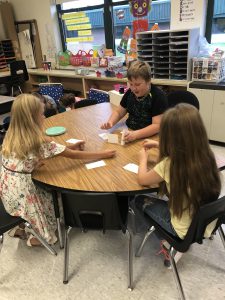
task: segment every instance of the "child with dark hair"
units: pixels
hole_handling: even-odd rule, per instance
[[[53,98],[47,95],[41,95],[40,93],[36,92],[35,92],[31,94],[33,95],[39,99],[40,99],[41,102],[44,103],[44,115],[46,118],[54,115],[58,113],[57,106],[57,105]]]
[[[63,112],[69,110],[74,109],[74,107],[76,100],[74,94],[70,93],[68,93],[64,94],[60,99],[59,102],[59,106],[58,108],[59,112]]]

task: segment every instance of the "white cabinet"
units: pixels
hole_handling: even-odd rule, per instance
[[[215,90],[214,97],[214,102],[213,106],[211,124],[210,139],[213,140],[218,141],[225,142],[225,91],[223,91]]]
[[[188,87],[188,91],[192,92],[198,98],[200,106],[200,113],[207,131],[209,139],[214,141],[225,142],[225,90],[216,90],[210,89],[192,88]]]

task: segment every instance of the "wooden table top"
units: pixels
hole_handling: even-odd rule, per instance
[[[111,144],[99,137],[98,133],[107,132],[100,129],[100,124],[107,120],[115,107],[109,103],[103,103],[95,105],[77,109],[56,115],[52,117],[45,119],[44,124],[44,129],[54,126],[64,126],[68,130],[63,135],[51,137],[53,141],[66,145],[66,140],[71,138],[82,139],[86,141],[85,150],[90,151],[94,151],[106,149],[116,149],[117,153],[114,158],[104,159],[106,166],[88,170],[85,166],[86,163],[94,161],[86,160],[70,159],[58,156],[45,161],[45,165],[33,173],[33,178],[35,181],[56,189],[63,189],[94,192],[134,192],[146,190],[150,190],[150,188],[140,186],[137,182],[137,174],[127,171],[122,167],[129,163],[138,164],[138,154],[141,147],[142,141],[138,141],[129,143],[124,146],[117,144]],[[151,150],[150,157],[154,166],[158,152]],[[121,129],[125,126],[122,121],[117,127],[114,132],[121,136]]]
[[[0,104],[6,103],[9,102],[14,101],[15,97],[9,96],[4,96],[0,95]]]

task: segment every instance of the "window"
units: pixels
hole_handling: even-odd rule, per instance
[[[123,32],[127,26],[130,30],[130,36],[129,41],[127,47],[131,47],[129,43],[132,37],[135,38],[135,32],[137,27],[142,31],[150,30],[152,26],[156,23],[158,23],[160,30],[169,29],[170,25],[170,4],[171,0],[156,0],[151,3],[151,9],[145,17],[137,18],[133,16],[130,10],[130,5],[128,4],[120,5],[119,1],[114,1],[113,13],[114,27],[115,37],[116,55],[122,55],[118,50],[118,46],[119,46],[122,38]]]
[[[211,43],[214,49],[215,48],[219,48],[225,51],[225,0],[215,0],[214,3],[214,9],[212,23],[212,28]]]
[[[79,0],[66,3],[62,4],[62,9],[57,9],[60,16],[61,31],[63,44],[65,48],[75,54],[80,50],[88,52],[90,50],[105,43],[105,35],[103,21],[103,0],[94,0],[90,1],[91,5],[86,4],[85,9],[83,6],[85,2]]]
[[[128,41],[125,41],[125,49],[129,49],[131,40],[135,35],[135,27],[141,28],[140,23],[145,24],[142,30],[149,30],[156,23],[158,23],[160,30],[169,29],[170,23],[170,4],[171,0],[153,0],[151,4],[151,11],[145,16],[141,18],[137,18],[132,15],[130,11],[130,6],[128,0],[94,0],[90,1],[76,0],[78,1],[67,2],[57,6],[62,39],[63,48],[69,50],[75,54],[80,50],[88,51],[106,43],[106,47],[116,49],[116,55],[120,56],[124,56],[124,51],[120,52],[117,49],[121,42],[123,33],[126,27],[128,27],[127,34],[129,37]],[[113,23],[114,28],[111,27]]]

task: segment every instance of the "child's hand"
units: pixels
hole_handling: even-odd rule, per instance
[[[103,158],[110,158],[115,156],[116,152],[116,150],[106,150],[104,151],[103,152]]]
[[[142,148],[139,152],[139,161],[140,163],[146,161],[147,163],[148,157],[148,153],[146,148]]]
[[[108,122],[101,124],[100,128],[103,129],[109,129],[113,127],[113,126],[112,122]]]
[[[124,138],[125,142],[131,142],[137,139],[137,135],[136,131],[126,131],[124,135]]]
[[[158,148],[159,146],[159,145],[158,141],[156,141],[151,139],[147,139],[145,140],[144,140],[143,144],[142,144],[145,149]]]
[[[68,146],[69,149],[74,150],[78,150],[83,151],[84,149],[84,147],[85,141],[81,140],[83,141],[80,141],[72,145]]]

